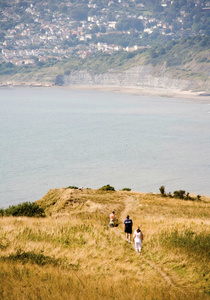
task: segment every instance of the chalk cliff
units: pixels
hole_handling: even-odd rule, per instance
[[[69,75],[61,75],[57,76],[56,81],[56,85],[75,86],[73,85],[98,86],[127,87],[152,88],[159,88],[175,90],[193,90],[207,88],[204,81],[199,83],[198,81],[190,80],[175,79],[169,76],[164,72],[161,75],[160,69],[157,75],[154,75],[154,71],[153,67],[148,65],[134,67],[128,70],[123,71],[111,70],[106,73],[96,74],[98,73],[89,72],[85,70],[75,71],[69,72]]]

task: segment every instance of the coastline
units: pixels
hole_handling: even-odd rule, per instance
[[[80,89],[81,90],[90,90],[101,91],[118,93],[129,94],[140,96],[156,96],[160,97],[177,98],[187,99],[198,100],[204,100],[204,102],[210,102],[210,94],[207,93],[203,91],[198,92],[188,91],[174,90],[159,88],[145,88],[134,86],[131,87],[127,86],[122,87],[120,86],[90,86],[77,85],[73,86],[59,86],[62,88],[67,88],[76,90]]]
[[[140,96],[153,96],[175,98],[197,100],[210,103],[210,93],[203,91],[197,91],[197,92],[189,90],[185,90],[157,88],[148,88],[136,86],[110,86],[100,85],[102,86],[96,85],[58,85],[47,83],[37,83],[33,82],[25,83],[20,83],[8,82],[6,83],[0,83],[0,88],[18,87],[45,88],[58,88],[76,90],[86,90],[110,92],[117,93],[130,94]]]

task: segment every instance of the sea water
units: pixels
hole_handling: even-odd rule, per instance
[[[135,191],[146,192],[159,192],[159,187],[164,185],[167,193],[182,189],[190,193],[210,195],[210,102],[152,96],[144,96],[101,91],[79,90],[73,90],[66,88],[0,88],[0,207],[5,207],[27,201],[32,202],[44,196],[50,189],[64,187],[72,185],[95,189],[107,184],[113,185],[115,189],[130,188]]]

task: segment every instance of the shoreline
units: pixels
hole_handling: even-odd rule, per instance
[[[153,96],[173,98],[187,99],[196,100],[202,101],[210,103],[210,93],[203,91],[197,91],[199,92],[191,91],[185,91],[172,89],[156,88],[148,88],[136,86],[110,86],[88,85],[56,85],[48,83],[36,83],[32,82],[28,83],[14,83],[8,82],[6,83],[0,83],[0,88],[12,88],[18,87],[22,88],[26,87],[30,88],[57,88],[75,90],[85,90],[94,91],[119,93],[136,95],[137,96]]]
[[[80,85],[82,86],[59,86],[62,88],[68,88],[74,90],[90,90],[101,91],[118,93],[129,94],[140,96],[155,96],[172,98],[176,98],[200,100],[210,101],[210,94],[207,93],[203,91],[198,92],[188,91],[174,90],[159,88],[145,88],[134,86],[128,87],[130,86],[123,86],[125,87],[117,86],[86,86]]]

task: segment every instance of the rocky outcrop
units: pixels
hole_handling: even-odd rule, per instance
[[[139,66],[122,72],[111,70],[106,73],[98,74],[86,71],[87,70],[77,71],[73,71],[68,74],[70,75],[63,75],[61,79],[59,74],[59,80],[56,81],[66,86],[82,85],[89,86],[114,86],[121,87],[119,86],[150,88],[159,88],[175,90],[192,90],[195,86],[195,82],[188,80],[184,80],[174,79],[164,74],[158,74],[158,76],[153,75],[154,71],[152,66],[146,65],[148,66]]]

